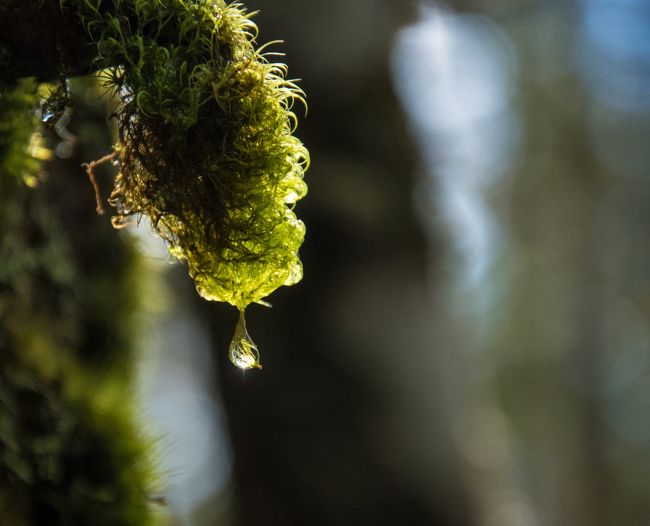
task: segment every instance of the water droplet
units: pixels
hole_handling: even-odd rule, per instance
[[[43,112],[41,119],[43,123],[48,124],[53,124],[56,118],[56,114],[53,111],[44,109]]]
[[[229,358],[234,365],[242,369],[262,368],[259,359],[259,353],[257,347],[247,332],[244,311],[240,310],[239,318],[236,327],[235,332],[229,347]]]

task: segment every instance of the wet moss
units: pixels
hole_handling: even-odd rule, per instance
[[[286,77],[286,66],[270,62],[255,42],[257,28],[241,5],[224,1],[138,0],[133,2],[92,0],[65,0],[61,5],[79,15],[97,48],[96,66],[105,70],[105,83],[123,102],[118,112],[119,140],[114,149],[120,168],[110,202],[116,207],[116,227],[141,214],[147,216],[174,256],[185,262],[200,294],[210,300],[225,301],[242,310],[250,303],[261,300],[280,286],[296,284],[303,275],[298,250],[304,239],[305,227],[292,211],[295,203],[307,193],[303,175],[309,161],[308,151],[293,134],[296,122],[292,103],[303,100],[302,92]]]

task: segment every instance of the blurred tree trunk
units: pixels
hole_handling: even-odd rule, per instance
[[[648,466],[636,467],[639,459],[647,456],[637,444],[625,442],[613,428],[612,415],[628,415],[637,400],[633,382],[617,389],[630,391],[624,402],[611,394],[622,364],[631,362],[640,345],[638,316],[646,320],[647,270],[624,273],[621,267],[643,259],[646,234],[630,221],[639,221],[648,185],[632,184],[621,176],[625,160],[619,158],[617,168],[602,162],[610,145],[596,143],[595,116],[604,110],[594,96],[597,86],[590,86],[581,72],[580,60],[605,61],[612,58],[604,48],[589,56],[580,46],[584,46],[584,3],[520,2],[526,9],[503,10],[496,18],[517,52],[519,82],[519,111],[522,122],[523,146],[514,168],[512,184],[484,197],[491,202],[506,231],[507,243],[491,279],[502,287],[488,319],[490,330],[485,346],[495,367],[491,380],[510,422],[521,470],[526,474],[522,483],[531,500],[536,525],[570,524],[596,526],[643,523],[648,518],[647,479],[637,475]],[[621,119],[629,136],[647,142],[636,134],[644,118],[627,112]],[[469,2],[476,11],[484,12],[494,7],[479,1]],[[640,321],[643,333],[647,330],[647,321]]]
[[[218,315],[219,307],[208,306],[219,346],[216,350],[233,445],[236,524],[243,526],[395,524],[460,526],[470,524],[470,505],[460,479],[435,369],[420,357],[432,353],[426,281],[426,244],[412,201],[416,157],[392,88],[388,59],[394,32],[412,16],[412,4],[387,1],[302,3],[285,0],[268,5],[261,1],[248,4],[263,10],[258,18],[262,41],[284,38],[291,76],[299,76],[308,95],[309,112],[297,131],[313,155],[307,178],[311,193],[297,208],[308,227],[307,240],[301,252],[306,276],[298,286],[273,294],[274,309],[249,308],[249,330],[260,347],[264,369],[259,372],[236,372],[224,359],[234,318]]]
[[[510,285],[507,328],[494,324],[495,331],[501,331],[495,351],[501,364],[499,376],[504,404],[526,446],[525,458],[531,472],[531,493],[541,526],[565,523],[600,526],[618,523],[612,510],[610,478],[604,444],[606,433],[603,410],[597,395],[603,391],[603,333],[606,314],[602,296],[598,242],[593,231],[599,207],[607,191],[606,178],[591,149],[586,103],[588,95],[575,74],[571,53],[560,53],[537,61],[531,58],[545,52],[540,49],[550,37],[557,42],[575,42],[576,13],[570,6],[554,7],[547,6],[520,19],[512,34],[522,56],[521,113],[526,123],[527,139],[511,200],[513,238],[508,259],[516,262],[517,274],[509,276]]]
[[[70,525],[141,526],[155,523],[152,506],[154,477],[149,446],[137,426],[131,388],[135,363],[134,344],[135,285],[141,280],[139,260],[130,241],[114,232],[108,219],[96,216],[93,193],[80,164],[110,145],[103,106],[97,104],[90,108],[81,97],[75,104],[84,114],[85,122],[73,119],[70,130],[59,129],[63,137],[47,132],[44,144],[36,144],[34,83],[27,81],[15,88],[17,95],[32,101],[12,111],[12,87],[0,86],[0,523],[7,526]],[[53,159],[41,166],[28,152],[38,151],[41,158],[50,146]],[[22,164],[11,160],[24,155]]]

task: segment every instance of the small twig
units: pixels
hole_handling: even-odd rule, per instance
[[[97,205],[96,210],[99,215],[103,215],[105,211],[102,203],[101,192],[94,173],[94,168],[97,166],[113,160],[117,157],[115,151],[89,163],[84,163],[80,166],[84,168],[94,189],[96,202]]]

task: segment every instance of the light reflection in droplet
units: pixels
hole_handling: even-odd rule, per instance
[[[243,310],[240,312],[234,335],[229,346],[229,358],[234,365],[244,370],[254,368],[262,368],[259,359],[259,352],[256,345],[248,333],[246,327],[244,312]]]

